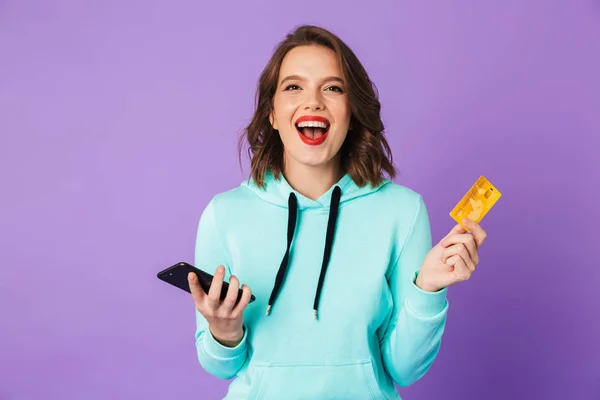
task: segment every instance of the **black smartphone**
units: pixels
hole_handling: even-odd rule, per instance
[[[213,275],[201,270],[186,262],[180,262],[164,270],[157,273],[158,278],[163,281],[179,288],[191,294],[188,281],[188,275],[190,272],[194,272],[198,278],[199,283],[205,293],[208,293],[213,277]],[[224,281],[221,290],[220,300],[224,300],[226,296],[229,287],[229,283]],[[240,287],[236,303],[240,301],[243,293]],[[251,295],[250,303],[255,301],[255,296]]]

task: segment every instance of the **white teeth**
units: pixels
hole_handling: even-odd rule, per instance
[[[328,127],[328,125],[326,123],[318,121],[304,121],[299,123],[296,125],[300,128],[309,127],[313,127],[327,129]]]

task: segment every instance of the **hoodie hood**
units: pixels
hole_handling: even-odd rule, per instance
[[[269,300],[266,312],[268,316],[285,279],[290,257],[290,252],[296,229],[297,215],[299,211],[309,209],[328,208],[329,214],[327,226],[323,226],[324,231],[325,247],[322,261],[321,270],[316,290],[313,309],[313,318],[317,320],[317,310],[325,276],[334,242],[335,230],[341,204],[376,192],[391,181],[387,180],[375,187],[368,185],[361,187],[357,186],[349,174],[345,175],[317,200],[312,200],[293,189],[282,175],[277,180],[269,170],[265,177],[265,189],[259,188],[252,179],[241,184],[258,195],[262,200],[279,207],[284,207],[288,209],[287,235],[287,243],[286,250],[280,265]]]
[[[349,174],[346,174],[317,200],[310,199],[293,189],[282,174],[279,179],[276,179],[271,171],[268,171],[265,176],[265,189],[258,187],[252,179],[243,182],[241,186],[247,187],[251,190],[264,201],[274,205],[286,208],[289,206],[289,197],[292,192],[296,196],[299,210],[314,208],[323,208],[330,207],[332,197],[335,187],[339,187],[341,191],[340,205],[350,201],[376,192],[391,181],[385,179],[381,185],[373,187],[368,184],[362,187],[357,186]]]

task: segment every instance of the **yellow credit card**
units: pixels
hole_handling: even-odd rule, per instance
[[[501,196],[501,192],[490,183],[484,176],[480,176],[476,182],[458,203],[450,213],[450,216],[459,224],[469,232],[471,232],[461,223],[464,217],[479,223],[494,205]]]

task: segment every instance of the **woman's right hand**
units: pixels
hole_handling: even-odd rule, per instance
[[[226,297],[223,301],[219,300],[225,274],[225,269],[222,265],[217,268],[209,290],[207,295],[199,284],[196,274],[192,273],[188,273],[188,279],[191,292],[197,310],[207,319],[210,331],[215,339],[226,347],[234,347],[241,342],[244,334],[243,321],[243,312],[248,304],[251,297],[251,292],[247,285],[242,285],[243,294],[240,301],[236,304],[239,287],[239,280],[233,274],[230,278],[229,287]]]

